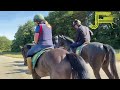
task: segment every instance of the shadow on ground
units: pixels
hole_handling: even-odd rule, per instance
[[[22,67],[26,66],[24,64],[24,61],[14,61],[12,65],[15,66]]]
[[[24,63],[24,61],[14,61],[14,63]]]
[[[14,69],[10,72],[5,73],[7,74],[11,74],[20,73],[26,73],[27,75],[28,70],[26,69],[27,70],[20,68],[22,69]],[[27,67],[24,65],[24,61],[13,61],[15,62],[11,63],[11,65],[5,67],[9,67],[13,66],[14,68],[14,66],[21,67]]]
[[[19,69],[15,69],[11,72],[5,74],[9,74],[22,73],[26,73],[28,70]]]
[[[26,66],[23,64],[12,64],[13,66],[24,67]]]

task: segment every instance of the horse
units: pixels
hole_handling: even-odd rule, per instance
[[[27,53],[30,48],[31,50],[31,47],[35,45],[34,40],[32,43],[28,43],[22,46],[20,46],[22,57],[23,55],[24,61],[24,65],[27,66],[27,58],[26,60],[27,56]],[[58,48],[58,46],[56,44],[57,41],[55,41],[59,38],[57,37],[52,37],[54,48]],[[62,46],[62,48],[63,48],[63,47]]]
[[[37,63],[35,67],[32,71],[32,75],[33,79],[41,79],[41,78],[46,76],[50,76],[50,79],[90,79],[87,67],[85,62],[82,57],[79,56],[73,53],[69,53],[68,51],[61,48],[56,48],[52,49],[48,49],[50,50],[44,52],[38,59]],[[24,50],[28,51],[30,49],[27,46],[22,48],[24,49],[23,50],[25,53],[22,54],[25,54],[24,57],[26,54],[27,52],[24,51]]]
[[[100,73],[99,72],[101,68],[102,68],[104,72],[105,72],[109,79],[119,79],[118,72],[117,74],[116,62],[115,55],[115,51],[112,46],[108,45],[109,44],[105,44],[98,42],[91,42],[89,43],[82,48],[81,53],[77,54],[80,56],[84,59],[86,63],[89,63],[93,70],[94,76],[95,74],[96,79],[101,79]],[[74,40],[69,37],[62,35],[57,35],[58,37],[58,41],[57,46],[61,47],[59,46],[61,46],[65,47],[68,51],[70,50],[70,46],[73,42],[74,44]],[[108,68],[109,66],[110,63],[111,73]]]
[[[30,48],[36,44],[32,43],[29,43],[27,44],[23,45],[25,46],[20,46],[22,56],[23,56],[24,61],[24,65],[27,66],[27,53],[29,49],[32,49]]]

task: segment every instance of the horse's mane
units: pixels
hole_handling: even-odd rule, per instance
[[[35,45],[32,43],[27,43],[29,44],[25,44],[28,45]]]
[[[65,39],[73,43],[74,41],[74,40],[67,36],[63,36]]]

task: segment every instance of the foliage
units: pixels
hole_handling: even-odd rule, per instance
[[[19,26],[18,30],[15,34],[14,38],[15,38],[12,42],[11,48],[13,52],[17,52],[20,51],[20,46],[24,46],[26,44],[31,42],[32,44],[34,33],[34,23],[31,21],[29,21],[23,25]]]
[[[75,32],[76,34],[74,27],[73,29],[72,24],[74,20],[75,19],[79,19],[82,23],[84,25],[89,27],[89,26],[91,23],[94,24],[95,18],[95,11],[51,11],[47,17],[45,17],[45,18],[52,27],[53,36],[58,35],[65,35],[70,37],[74,39],[75,37]],[[117,16],[114,20],[115,23],[113,25],[114,28],[112,28],[110,24],[100,24],[98,28],[96,30],[92,30],[94,34],[91,39],[91,43],[92,42],[94,41],[103,43],[108,44],[112,46],[116,49],[120,48],[120,12],[118,11],[110,11]],[[34,25],[32,21],[29,21],[23,25],[19,26],[18,30],[15,35],[15,38],[12,43],[12,51],[20,51],[19,45],[20,46],[22,46],[33,41],[34,29]]]
[[[8,39],[4,36],[0,36],[0,52],[6,51],[10,51],[11,50],[10,46],[11,46],[12,41]]]

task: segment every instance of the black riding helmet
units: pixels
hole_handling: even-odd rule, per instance
[[[81,25],[81,21],[77,19],[76,18],[73,22],[73,26],[77,25],[80,26]]]

